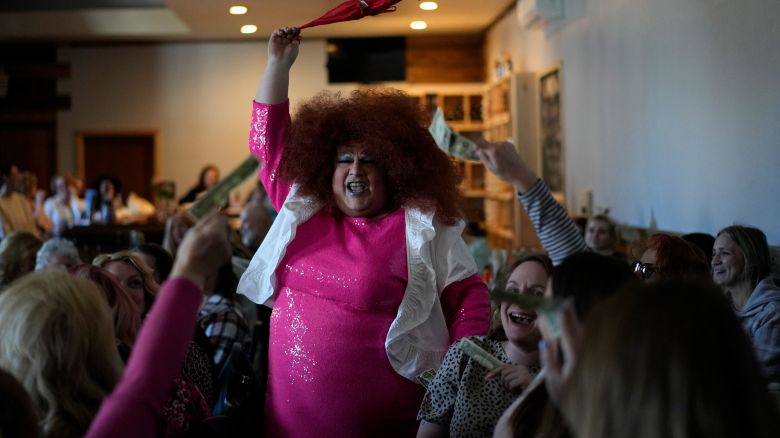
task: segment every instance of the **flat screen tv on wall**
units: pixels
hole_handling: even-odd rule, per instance
[[[406,58],[406,50],[405,37],[385,37],[383,38],[343,38],[327,40],[328,70],[328,79],[330,83],[347,83],[351,82],[370,83],[405,80]]]

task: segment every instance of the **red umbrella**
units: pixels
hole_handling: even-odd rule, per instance
[[[402,0],[348,0],[327,12],[321,17],[301,26],[300,29],[344,21],[357,20],[369,15],[377,15],[381,13],[392,12],[396,10],[395,4]]]

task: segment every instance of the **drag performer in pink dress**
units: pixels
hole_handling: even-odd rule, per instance
[[[269,42],[269,60],[253,106],[249,149],[264,163],[259,177],[279,214],[240,282],[239,292],[256,302],[273,307],[270,326],[269,369],[265,414],[265,437],[320,437],[415,436],[417,428],[416,414],[425,391],[415,378],[427,371],[436,369],[451,342],[465,336],[487,334],[490,310],[487,289],[461,236],[463,224],[458,211],[458,176],[448,158],[439,151],[425,128],[421,111],[404,93],[389,90],[352,92],[348,97],[322,93],[301,107],[291,122],[287,94],[290,69],[297,56],[301,38],[298,28],[282,28],[273,33]]]

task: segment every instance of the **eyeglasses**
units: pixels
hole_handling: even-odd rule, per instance
[[[635,274],[639,274],[645,279],[652,277],[656,271],[656,269],[654,265],[650,263],[643,263],[639,261],[634,261],[631,265],[631,269]]]

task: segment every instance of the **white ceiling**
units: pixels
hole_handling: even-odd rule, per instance
[[[58,42],[220,40],[266,39],[273,29],[282,26],[298,26],[318,17],[344,0],[7,0],[3,0],[4,6],[0,5],[0,41],[54,41]],[[481,33],[516,0],[438,0],[439,8],[434,11],[424,11],[418,8],[418,0],[404,0],[397,4],[395,12],[364,18],[360,20],[322,26],[304,30],[306,37],[349,37],[469,34]],[[250,11],[244,16],[232,16],[227,13],[230,5],[244,5]],[[422,31],[412,31],[408,24],[414,20],[426,20],[429,29]],[[256,24],[258,32],[252,35],[243,35],[238,31],[243,24]]]

